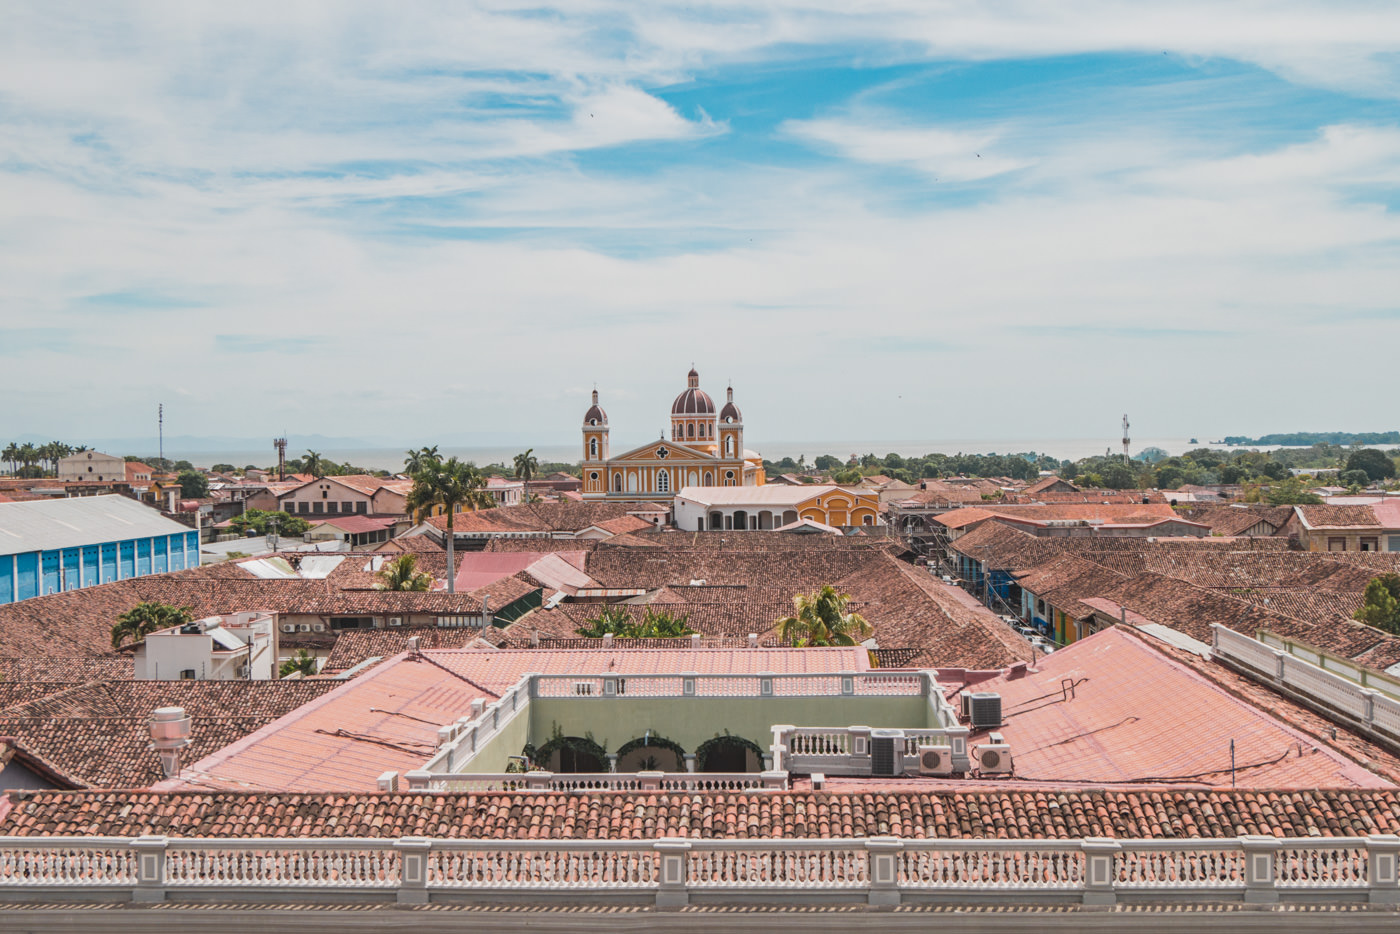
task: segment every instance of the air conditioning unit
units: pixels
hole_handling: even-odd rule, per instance
[[[1013,767],[1011,748],[1007,743],[988,743],[976,745],[975,749],[979,766],[979,771],[982,775],[997,774],[1011,774]]]
[[[318,622],[311,625],[314,631],[319,632],[324,631],[325,627],[323,623]]]
[[[919,762],[919,774],[924,775],[949,775],[953,772],[952,755],[952,747],[947,745],[918,746]]]
[[[872,729],[870,738],[872,776],[893,777],[903,773],[904,734],[902,730]]]
[[[312,630],[310,624],[304,623],[298,625],[298,630],[301,632],[308,632]]]
[[[282,623],[281,626],[281,631],[285,633],[292,633],[296,631],[296,625],[291,623]]]
[[[390,617],[386,620],[389,627],[398,627],[402,625],[402,617]]]
[[[1002,710],[1000,694],[992,692],[976,692],[963,695],[963,713],[974,731],[994,728],[1002,726]]]

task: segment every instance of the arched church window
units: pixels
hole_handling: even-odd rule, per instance
[[[589,444],[589,454],[590,458],[598,458],[598,442],[596,438],[591,438]]]
[[[623,481],[621,473],[615,473],[613,487],[615,492],[623,492]]]
[[[657,491],[663,493],[670,492],[670,479],[668,470],[663,469],[658,471],[656,481]]]
[[[734,440],[732,436],[726,437],[726,443],[725,447],[726,451],[726,456],[730,457],[734,457]]]
[[[687,433],[689,438],[695,438],[695,426],[693,422],[688,425],[688,429]]]

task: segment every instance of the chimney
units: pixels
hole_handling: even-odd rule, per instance
[[[602,643],[604,648],[611,648],[613,644],[613,633],[604,633],[602,637]]]
[[[758,635],[755,633],[751,633],[747,635],[748,647],[751,648],[758,648]]]
[[[489,616],[489,595],[483,595],[482,602],[482,616],[485,617]]]
[[[179,776],[181,750],[190,743],[191,720],[183,708],[176,706],[159,708],[153,711],[148,721],[151,742],[148,748],[157,752],[164,775],[167,779]]]
[[[700,648],[701,638],[701,633],[693,633],[690,637],[690,646],[692,649],[696,649]]]

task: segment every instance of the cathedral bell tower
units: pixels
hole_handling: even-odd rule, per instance
[[[599,406],[598,393],[596,389],[592,392],[592,404],[585,414],[582,427],[583,441],[583,493],[606,493],[605,462],[610,458],[609,441],[609,428],[606,412]]]
[[[742,414],[733,401],[733,391],[731,385],[727,390],[727,402],[719,413],[718,422],[719,456],[725,459],[743,459],[744,455]]]

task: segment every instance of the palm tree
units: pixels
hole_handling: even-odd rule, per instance
[[[10,442],[0,454],[4,461],[10,465],[10,474],[16,473],[19,456],[19,447],[15,442]]]
[[[406,501],[406,507],[419,520],[435,507],[441,507],[446,516],[447,581],[449,593],[455,593],[454,515],[461,507],[480,508],[493,504],[490,495],[485,491],[483,477],[474,464],[461,462],[454,456],[443,462],[431,463],[413,477],[414,485]]]
[[[850,595],[838,592],[830,585],[824,585],[819,591],[794,596],[795,615],[776,620],[780,638],[797,646],[853,646],[873,632],[870,624],[860,615],[847,612]]]
[[[129,639],[134,642],[140,641],[153,632],[188,623],[193,619],[190,608],[155,602],[142,602],[118,617],[111,631],[113,649],[118,648]]]
[[[322,477],[323,465],[323,459],[321,454],[309,449],[303,459],[303,467],[304,471],[317,478]]]
[[[27,468],[37,463],[40,459],[40,454],[39,449],[33,443],[25,443],[18,449],[18,456],[23,468]]]
[[[432,448],[424,446],[417,451],[410,450],[406,451],[407,456],[404,462],[407,474],[411,477],[417,474],[430,463],[441,463],[441,457],[438,453],[438,448],[435,444]]]
[[[416,570],[417,554],[405,553],[383,566],[377,575],[380,580],[373,585],[377,590],[400,591],[430,591],[434,579],[431,573]]]
[[[515,477],[522,480],[524,484],[524,502],[530,502],[529,482],[538,473],[538,461],[533,455],[533,447],[514,457]]]

